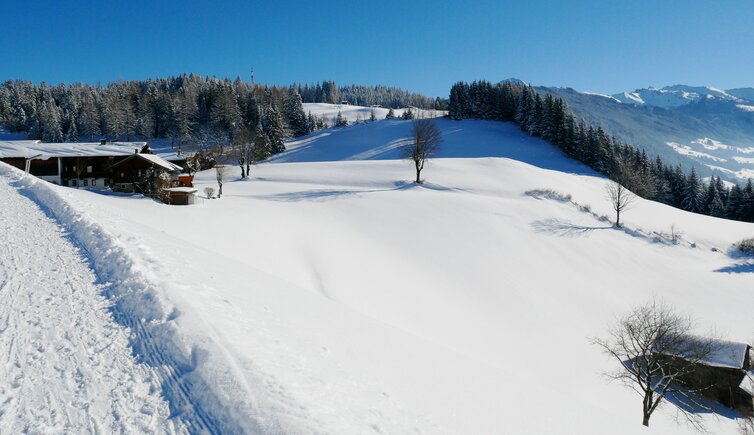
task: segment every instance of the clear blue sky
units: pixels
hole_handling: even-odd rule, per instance
[[[3,0],[0,22],[0,80],[21,78],[33,81],[106,83],[118,79],[139,79],[193,72],[205,75],[247,79],[250,66],[255,68],[257,82],[279,84],[332,79],[339,83],[382,84],[397,86],[436,96],[447,96],[450,85],[459,80],[519,78],[535,84],[572,87],[581,90],[610,93],[650,86],[708,84],[724,88],[754,86],[754,1],[659,0],[655,1],[481,1],[477,2],[405,0],[401,1],[216,1],[166,0],[77,1]]]

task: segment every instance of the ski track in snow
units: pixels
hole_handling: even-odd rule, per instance
[[[177,430],[168,419],[169,409],[149,379],[149,370],[135,362],[128,346],[128,331],[115,323],[108,310],[108,303],[101,295],[102,288],[79,250],[67,238],[62,228],[29,199],[21,195],[4,178],[0,178],[0,314],[0,433],[163,433]]]
[[[76,360],[94,353],[94,364],[103,375],[117,380],[132,379],[131,383],[101,380],[88,373],[81,375],[87,383],[99,388],[81,391],[81,403],[90,398],[114,421],[93,419],[97,426],[78,419],[67,425],[30,430],[23,420],[8,422],[9,417],[35,407],[50,414],[49,421],[63,412],[46,403],[39,405],[29,403],[28,397],[45,393],[31,382],[27,391],[15,392],[3,388],[3,381],[31,373],[38,379],[45,376],[19,362],[14,373],[6,373],[0,366],[0,434],[21,432],[44,433],[181,433],[214,434],[259,433],[318,433],[307,413],[285,396],[273,379],[250,376],[242,381],[222,348],[212,344],[206,336],[196,336],[195,322],[184,322],[193,333],[182,329],[176,324],[186,315],[163,296],[164,288],[178,281],[163,270],[152,270],[157,261],[136,238],[119,239],[71,205],[52,185],[0,163],[0,216],[3,234],[0,238],[0,300],[8,299],[6,288],[16,275],[1,271],[18,269],[23,257],[33,257],[41,245],[48,254],[29,263],[29,272],[50,271],[28,287],[48,287],[53,300],[60,282],[69,283],[62,275],[77,270],[82,277],[69,287],[80,292],[79,283],[87,283],[88,291],[65,303],[68,310],[39,307],[42,318],[49,311],[53,313],[48,320],[58,322],[49,328],[65,338],[85,330],[90,337],[63,367],[62,373],[86,369],[88,363]],[[29,329],[18,332],[0,324],[0,346],[12,347]],[[16,309],[11,302],[0,307],[0,322],[6,317],[14,319]],[[273,390],[274,399],[260,403],[256,389]],[[58,341],[57,336],[42,336],[35,341],[47,346]],[[55,394],[68,394],[69,385],[55,386]],[[64,263],[59,265],[54,260],[60,252],[67,252]],[[149,423],[139,424],[140,413],[150,417]],[[84,408],[95,413],[99,409],[90,403]],[[93,309],[100,323],[93,325]],[[26,295],[26,305],[30,305],[33,295]],[[153,402],[143,403],[148,395]],[[112,389],[107,398],[99,398]],[[7,408],[6,403],[16,403]]]

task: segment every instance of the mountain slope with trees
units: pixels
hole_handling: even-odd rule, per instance
[[[743,187],[735,185],[729,188],[719,177],[712,176],[709,183],[704,183],[694,167],[687,174],[680,164],[673,166],[666,164],[660,156],[651,158],[646,151],[626,144],[599,127],[590,126],[571,112],[564,100],[549,93],[543,93],[531,86],[509,82],[494,84],[484,81],[477,81],[472,83],[458,82],[450,90],[449,115],[452,119],[485,119],[515,122],[522,130],[533,136],[540,137],[556,145],[568,155],[627,187],[638,195],[693,212],[732,219],[754,222],[754,187],[750,178]]]

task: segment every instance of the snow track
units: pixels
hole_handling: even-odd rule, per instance
[[[154,419],[154,425],[132,426],[119,431],[107,426],[104,430],[85,425],[80,421],[70,423],[73,431],[105,432],[167,432],[211,434],[242,433],[311,433],[312,429],[295,428],[268,413],[278,411],[288,415],[289,404],[277,402],[263,411],[248,384],[249,380],[269,387],[275,383],[267,379],[246,379],[242,382],[226,359],[224,350],[216,345],[189,321],[180,328],[177,321],[184,316],[165,296],[165,288],[178,281],[171,273],[154,268],[160,262],[135,245],[138,241],[118,238],[77,208],[65,198],[66,191],[0,163],[0,198],[14,207],[21,203],[26,208],[17,211],[13,208],[0,212],[4,237],[13,239],[15,246],[2,251],[4,261],[16,262],[6,266],[0,262],[1,269],[14,270],[24,256],[32,257],[45,245],[44,251],[54,258],[62,248],[45,242],[55,236],[56,243],[67,246],[75,260],[65,260],[77,265],[87,277],[90,288],[82,298],[97,302],[99,313],[113,331],[119,331],[117,347],[126,357],[129,367],[113,366],[112,355],[102,355],[103,374],[137,377],[130,373],[137,369],[143,386],[160,406],[144,406],[136,399],[124,400],[132,410],[122,412],[131,420],[144,413]],[[77,314],[57,314],[60,325],[52,328],[56,333],[65,334],[79,325],[73,319],[84,316],[88,322],[92,315],[85,311],[86,301],[71,301],[69,311]],[[51,270],[50,274],[65,273],[70,268],[50,265],[51,259],[42,256],[29,272],[34,273]],[[28,287],[49,286],[49,293],[57,293],[56,283],[69,281],[57,275],[34,277],[42,281]],[[38,225],[39,220],[51,228],[44,234],[33,234]],[[18,332],[1,333],[11,348]],[[19,403],[16,411],[4,412],[12,416],[35,404]],[[0,434],[8,427],[23,429],[27,426],[10,426],[0,416]],[[42,337],[37,340],[47,346],[58,341],[56,337]],[[6,393],[0,388],[0,408],[5,409]],[[0,368],[0,380],[13,379],[14,373],[4,373]],[[15,316],[12,302],[0,308]],[[93,343],[88,349],[107,349],[104,343]],[[111,413],[116,421],[127,418],[115,410]],[[13,274],[0,276],[1,282],[12,282]],[[126,406],[114,399],[102,400],[115,406]],[[65,373],[76,369],[78,362],[73,360]],[[82,401],[95,396],[88,392],[81,393]],[[306,426],[306,416],[297,416],[297,421]],[[25,224],[23,219],[27,215],[38,217]],[[8,299],[5,288],[3,283],[0,298]],[[25,373],[32,369],[20,365],[18,372]],[[15,213],[15,218],[5,217],[5,213]],[[28,306],[31,295],[27,295],[24,303]],[[71,388],[61,385],[61,393]],[[11,254],[15,249],[25,254]],[[60,432],[55,425],[51,432]],[[57,416],[62,411],[50,411]],[[109,338],[113,333],[101,334]],[[0,322],[5,317],[0,311]],[[49,405],[38,405],[46,410]]]
[[[127,331],[115,323],[108,310],[108,303],[101,295],[102,288],[79,251],[67,238],[61,227],[29,199],[19,194],[6,178],[0,178],[0,306],[0,433],[162,433],[174,431],[167,405],[153,387],[148,369],[134,360],[129,348]]]

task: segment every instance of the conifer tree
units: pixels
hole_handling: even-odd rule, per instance
[[[302,100],[297,88],[293,88],[291,91],[286,112],[289,125],[295,137],[296,136],[302,136],[311,132],[303,108]]]
[[[271,154],[276,154],[285,151],[283,122],[280,113],[277,109],[274,104],[270,104],[265,110],[263,120],[263,128],[268,140]]]
[[[701,182],[696,172],[695,168],[692,167],[692,169],[687,179],[683,193],[683,198],[680,206],[685,210],[697,213],[704,211],[702,196]]]
[[[341,112],[339,111],[336,118],[335,123],[335,127],[339,127],[338,128],[347,126],[348,122],[346,118],[342,116]]]

